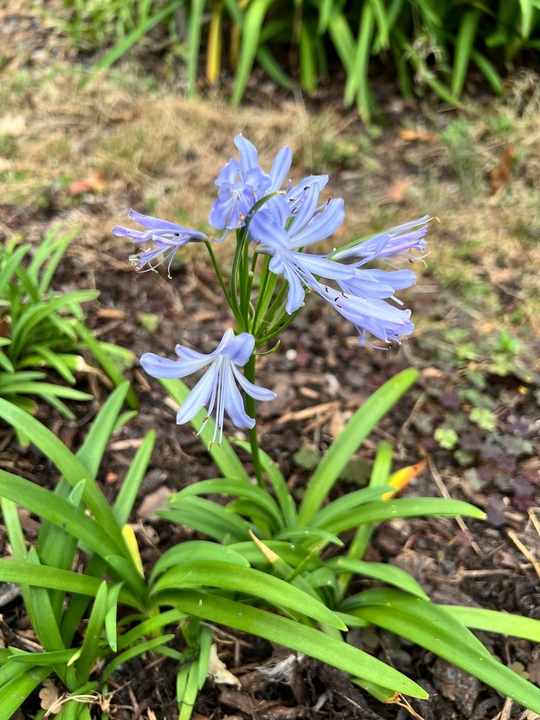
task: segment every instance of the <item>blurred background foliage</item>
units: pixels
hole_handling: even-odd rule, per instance
[[[377,109],[371,88],[382,81],[395,83],[405,98],[433,93],[443,101],[459,107],[469,69],[474,67],[495,94],[503,94],[505,73],[535,64],[540,46],[540,0],[170,0],[63,0],[62,7],[46,7],[46,14],[80,52],[99,52],[96,68],[105,70],[137,44],[181,60],[185,71],[184,83],[188,96],[195,96],[203,81],[211,87],[232,78],[231,101],[235,106],[241,101],[254,68],[259,67],[277,84],[288,89],[298,85],[306,95],[315,94],[320,83],[337,82],[342,86],[345,107],[357,106],[360,117],[367,123]]]

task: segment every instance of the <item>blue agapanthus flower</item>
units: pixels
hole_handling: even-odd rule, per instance
[[[220,230],[237,229],[244,226],[246,219],[255,204],[265,196],[279,190],[287,177],[292,161],[292,151],[290,147],[286,146],[279,151],[273,163],[269,174],[264,172],[259,166],[258,153],[254,145],[240,134],[235,137],[234,142],[240,152],[240,161],[232,158],[220,172],[215,183],[219,187],[218,198],[211,209],[209,220],[211,225]]]
[[[138,271],[144,271],[153,270],[163,263],[167,262],[167,268],[170,276],[170,267],[176,251],[182,246],[191,241],[204,241],[209,239],[204,233],[167,221],[130,210],[130,216],[132,220],[147,228],[146,232],[120,226],[114,227],[112,231],[115,236],[130,237],[134,243],[152,243],[153,247],[147,250],[143,250],[129,257],[130,261]],[[159,259],[158,263],[152,264],[155,259]]]
[[[203,407],[207,408],[208,413],[201,430],[210,416],[215,413],[216,426],[212,442],[221,442],[225,412],[237,428],[253,428],[256,422],[245,411],[239,385],[248,396],[260,401],[273,400],[276,396],[274,392],[251,383],[238,369],[248,362],[254,350],[255,338],[249,333],[234,334],[233,329],[228,329],[216,349],[209,354],[204,354],[182,345],[177,345],[175,351],[180,359],[175,361],[150,353],[145,353],[140,361],[146,372],[153,377],[166,379],[183,378],[197,371],[208,368],[206,372],[194,387],[178,411],[176,419],[177,424],[185,423],[192,419]]]
[[[272,198],[252,218],[249,228],[250,236],[258,245],[258,252],[270,255],[269,269],[274,273],[283,275],[288,284],[286,310],[290,315],[302,306],[307,292],[313,292],[328,302],[359,330],[361,345],[367,342],[367,332],[385,342],[400,342],[400,337],[410,334],[414,328],[409,311],[395,306],[389,300],[400,304],[395,295],[396,291],[411,286],[415,281],[415,274],[409,270],[383,270],[362,268],[365,263],[376,258],[407,254],[410,249],[425,247],[425,226],[419,227],[427,218],[401,226],[368,241],[369,245],[361,243],[343,252],[337,251],[325,256],[304,252],[304,248],[330,237],[341,225],[345,216],[343,200],[338,198],[320,204],[320,194],[327,182],[327,176],[310,176],[286,193]],[[337,288],[322,282],[321,278],[335,282]],[[346,264],[342,260],[359,258],[359,261]]]
[[[250,237],[259,244],[258,251],[271,256],[269,268],[274,274],[283,274],[289,285],[286,311],[291,314],[300,308],[305,298],[306,290],[315,290],[318,283],[316,276],[334,280],[353,279],[354,269],[334,261],[325,256],[304,252],[300,249],[326,239],[342,225],[345,216],[343,199],[331,200],[319,206],[319,197],[328,180],[327,176],[310,176],[285,194],[272,197],[266,205],[253,215],[249,228]]]

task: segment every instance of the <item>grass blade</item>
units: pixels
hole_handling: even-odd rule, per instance
[[[69,501],[57,496],[32,482],[0,469],[0,495],[7,498],[68,531],[103,557],[110,555],[121,555],[124,551],[123,542],[118,545],[110,528],[105,529],[82,510],[75,507]]]
[[[188,54],[186,68],[187,96],[191,98],[195,97],[197,93],[196,89],[197,69],[198,71],[202,18],[203,13],[206,4],[206,0],[191,0],[189,15],[188,38]]]
[[[76,666],[77,683],[82,684],[88,681],[91,670],[99,656],[99,648],[107,611],[107,584],[104,580],[100,585],[99,589],[95,597],[94,603],[84,635],[84,639]]]
[[[51,672],[51,667],[34,667],[29,669],[21,675],[2,686],[0,694],[0,720],[11,720],[16,716],[16,712],[19,707],[34,690]]]
[[[72,486],[77,485],[83,479],[85,484],[83,499],[95,518],[100,528],[107,528],[109,540],[113,542],[121,553],[127,550],[118,525],[115,520],[113,512],[90,473],[76,456],[72,454],[60,439],[37,420],[11,403],[0,398],[0,415],[4,421],[28,435],[34,444],[59,470]],[[41,514],[38,507],[34,512]],[[33,486],[36,491],[41,488]]]
[[[395,518],[432,516],[453,517],[462,515],[482,520],[485,519],[485,512],[466,502],[439,498],[408,498],[389,501],[376,501],[364,504],[357,509],[345,513],[329,522],[324,524],[324,529],[336,535],[365,523],[379,522]]]
[[[540,620],[481,608],[443,605],[444,610],[468,628],[500,633],[528,640],[533,642],[540,643]]]
[[[273,0],[252,0],[245,15],[242,30],[242,38],[236,76],[231,98],[232,105],[236,106],[240,103],[250,76],[259,45],[259,41],[262,25],[267,11]]]
[[[201,480],[194,484],[183,489],[173,496],[169,504],[172,509],[181,504],[182,498],[195,495],[214,494],[220,494],[232,496],[250,500],[257,504],[266,511],[272,520],[276,529],[282,528],[282,520],[279,509],[276,503],[266,490],[259,488],[258,486],[250,485],[240,480],[217,479],[215,480]]]
[[[169,16],[182,4],[181,0],[171,0],[163,9],[151,17],[144,23],[140,25],[124,38],[108,53],[100,60],[95,64],[95,72],[100,72],[107,69],[123,56],[132,46],[140,40],[155,26],[164,20]]]
[[[480,14],[480,10],[473,10],[465,13],[461,21],[456,41],[454,53],[454,59],[451,86],[451,94],[459,99],[462,93],[473,46],[475,40]]]
[[[142,445],[138,449],[136,454],[123,481],[113,507],[113,511],[119,525],[123,526],[128,520],[132,510],[143,479],[144,479],[153,450],[155,445],[156,435],[154,431],[150,431],[145,438]]]

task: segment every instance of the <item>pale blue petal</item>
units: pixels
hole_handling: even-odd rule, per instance
[[[271,211],[265,207],[254,214],[249,225],[249,233],[254,242],[258,242],[271,247],[277,250],[286,250],[289,246],[289,237],[282,225],[279,225]]]
[[[177,344],[175,347],[175,352],[181,360],[186,360],[193,361],[201,363],[201,368],[210,362],[212,357],[213,357],[213,353],[209,355],[208,354],[204,354],[198,351],[183,345]]]
[[[396,271],[386,271],[374,269],[356,269],[353,280],[348,280],[341,286],[347,291],[361,297],[386,298],[392,297],[397,290],[403,289],[409,287],[415,283],[416,277],[414,273],[408,270]]]
[[[182,424],[191,420],[208,402],[214,392],[219,381],[219,370],[218,363],[215,361],[197,383],[181,405],[177,414],[176,420],[177,424]]]
[[[237,381],[246,393],[248,395],[258,401],[270,401],[276,398],[276,393],[270,390],[254,384],[249,381],[236,367],[232,366],[232,370]]]
[[[375,235],[352,246],[336,252],[333,257],[339,261],[356,258],[364,258],[364,262],[377,258],[385,258],[393,256],[403,256],[408,257],[407,253],[412,250],[424,251],[427,242],[423,239],[429,228],[428,222],[429,216],[424,217]]]
[[[343,265],[325,257],[307,253],[297,252],[291,252],[288,257],[298,266],[306,269],[309,273],[323,277],[327,279],[339,280],[354,279],[356,270],[351,266]]]
[[[294,233],[291,238],[290,249],[294,249],[307,246],[330,237],[342,224],[345,217],[344,206],[344,202],[341,198],[337,198],[330,201],[321,212],[317,213],[299,232]]]
[[[253,428],[255,424],[255,420],[248,415],[245,410],[242,396],[236,385],[234,377],[240,375],[237,369],[235,373],[235,367],[228,364],[226,370],[224,367],[222,382],[223,380],[223,394],[224,408],[234,425],[239,428]]]
[[[239,134],[234,138],[234,142],[240,153],[240,164],[243,172],[246,173],[251,169],[258,166],[258,153],[254,145],[240,134]]]
[[[282,186],[288,175],[292,162],[292,151],[289,146],[285,146],[278,152],[275,158],[270,171],[271,185],[268,190],[268,192],[274,192]]]
[[[415,326],[410,321],[411,310],[401,310],[383,300],[362,298],[352,295],[346,295],[329,287],[322,285],[324,292],[317,291],[319,295],[332,304],[339,313],[357,327],[361,334],[360,342],[364,343],[366,331],[385,342],[394,341],[399,343],[400,337],[410,334]]]
[[[313,216],[317,208],[320,194],[317,183],[305,189],[298,200],[291,200],[289,210],[292,219],[290,223],[287,227],[287,231],[290,237],[295,236],[310,220]]]
[[[283,273],[285,278],[289,285],[289,289],[286,306],[286,311],[289,315],[293,313],[301,307],[305,301],[306,291],[294,267],[289,267],[289,265],[284,262],[284,269]]]
[[[139,213],[131,209],[129,214],[134,221],[154,231],[158,231],[161,233],[168,233],[188,236],[193,239],[203,240],[208,238],[205,234],[184,226],[157,218]]]
[[[153,377],[167,379],[182,378],[195,372],[208,364],[209,360],[196,362],[194,361],[172,360],[159,356],[153,353],[144,353],[140,359],[140,363],[146,372]]]
[[[219,356],[228,345],[234,337],[234,329],[228,328],[225,332],[220,342],[216,348],[211,354],[212,357]]]
[[[285,198],[288,202],[300,198],[307,188],[316,185],[320,193],[324,188],[328,182],[328,175],[312,175],[305,178],[299,183],[287,191]]]
[[[255,339],[251,334],[244,332],[232,338],[224,348],[222,349],[221,354],[236,365],[243,367],[248,361],[252,355],[255,344]]]

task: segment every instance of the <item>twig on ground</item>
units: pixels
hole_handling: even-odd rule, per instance
[[[441,476],[437,469],[433,459],[429,453],[425,452],[425,457],[427,461],[430,471],[440,493],[445,499],[451,499],[451,497],[445,486]],[[455,519],[460,528],[468,538],[474,551],[479,555],[481,554],[481,550],[478,544],[474,539],[463,518],[458,516]]]
[[[508,530],[508,535],[522,554],[527,558],[532,565],[538,577],[540,578],[540,563],[536,559],[533,554],[524,544],[518,537],[516,532],[512,530]]]

